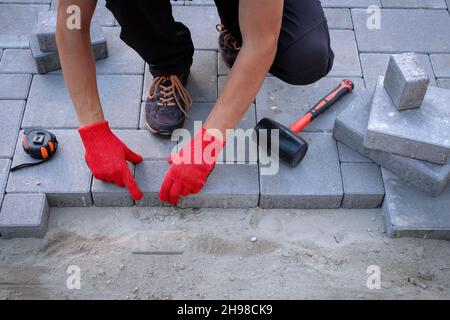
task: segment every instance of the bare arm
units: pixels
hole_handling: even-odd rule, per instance
[[[104,117],[99,97],[96,79],[95,61],[90,41],[90,25],[97,1],[75,0],[59,0],[58,7],[58,17],[56,33],[56,38],[64,76],[66,84],[76,112],[78,120],[81,126],[85,126],[99,122],[104,120]],[[76,5],[80,7],[81,11],[81,30],[71,30],[67,28],[66,23],[68,16],[66,10],[69,5]]]
[[[284,0],[241,0],[239,6],[239,19],[243,39],[243,43],[239,54],[214,108],[205,123],[205,129],[219,129],[225,138],[225,133],[226,129],[233,129],[237,125],[252,103],[261,87],[266,75],[273,63],[276,54],[279,35],[281,27]]]

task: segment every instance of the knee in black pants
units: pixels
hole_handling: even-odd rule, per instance
[[[334,60],[334,54],[330,46],[330,37],[327,22],[323,22],[290,45],[282,52],[278,52],[270,72],[275,76],[288,83],[294,85],[307,85],[315,82],[326,76],[332,68]]]

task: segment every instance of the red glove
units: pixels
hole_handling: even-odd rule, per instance
[[[202,128],[193,139],[189,141],[185,147],[177,154],[169,156],[168,160],[171,165],[165,177],[160,190],[159,195],[161,201],[168,202],[174,205],[178,203],[180,195],[185,197],[191,194],[195,194],[201,191],[210,173],[214,168],[218,157],[223,148],[225,143],[218,138],[209,134]]]
[[[121,187],[126,187],[133,199],[138,200],[142,199],[142,193],[139,189],[127,164],[127,161],[137,164],[143,161],[142,157],[129,149],[111,130],[107,121],[103,121],[89,126],[80,127],[78,131],[85,147],[85,159],[88,166],[92,172],[95,178],[104,181],[114,183]]]

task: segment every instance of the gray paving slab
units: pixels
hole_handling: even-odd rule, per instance
[[[3,54],[3,49],[0,49],[0,62]]]
[[[14,151],[16,144],[18,133],[19,132],[25,105],[25,101],[15,100],[0,100],[0,110],[2,114],[0,118],[0,158],[7,158],[11,159],[13,157]]]
[[[190,196],[181,200],[179,206],[185,208],[252,208],[258,206],[259,198],[259,189],[258,164],[217,164],[216,167],[209,177],[207,182],[202,191],[198,194]]]
[[[179,207],[191,207],[196,208],[200,207],[221,208],[240,208],[257,207],[259,196],[258,173],[258,166],[255,164],[218,164],[211,174],[201,193],[180,200]],[[137,206],[160,206],[166,204],[161,204],[158,195],[162,181],[169,167],[168,163],[164,161],[154,162],[146,161],[136,167],[136,179],[144,195],[143,199],[137,202]]]
[[[383,53],[394,52],[438,53],[445,53],[450,52],[450,37],[446,34],[444,30],[450,30],[450,15],[444,10],[404,9],[381,9],[381,15],[382,27],[369,29],[367,26],[367,20],[370,14],[364,9],[352,9],[352,15],[358,46],[360,52],[379,52]]]
[[[45,194],[7,194],[4,199],[0,214],[0,236],[5,239],[18,238],[42,238],[45,236],[47,229],[49,213],[49,206]]]
[[[334,138],[366,157],[370,159],[399,176],[406,181],[414,185],[430,195],[436,196],[440,194],[450,179],[450,165],[441,165],[435,164],[425,161],[417,160],[401,156],[365,148],[363,144],[364,135],[367,128],[367,124],[370,113],[370,107],[372,96],[372,92],[368,90],[357,99],[350,103],[346,109],[337,117],[333,134]]]
[[[371,163],[374,162],[370,159],[366,157],[355,151],[346,145],[342,143],[338,142],[337,144],[338,146],[339,158],[342,164],[343,163]]]
[[[41,51],[37,37],[34,35],[30,35],[29,40],[30,47],[32,56],[34,60],[36,69],[39,74],[44,74],[61,69],[61,65],[58,53],[56,51],[52,52],[45,52]]]
[[[108,48],[108,58],[100,61],[96,61],[96,66],[97,74],[101,75],[106,74],[137,74],[141,75],[144,74],[144,66],[145,64],[142,58],[131,48],[124,43],[120,38],[120,28],[114,27],[102,27],[103,33],[106,40]]]
[[[134,151],[138,153],[142,156],[144,160],[165,160],[172,152],[176,152],[176,141],[155,135],[146,130],[114,130],[115,134],[130,148]]]
[[[194,102],[215,102],[217,99],[217,53],[214,51],[208,51],[196,50],[193,59],[193,64],[191,68],[186,88]],[[146,64],[145,71],[145,79],[143,89],[143,100],[147,100],[150,85],[153,78]]]
[[[98,207],[129,207],[134,205],[135,201],[131,197],[127,189],[108,182],[101,181],[93,177],[92,185],[91,189],[93,204]],[[130,164],[129,165],[131,171],[134,175],[135,170],[135,166]]]
[[[11,162],[9,159],[0,159],[0,206],[1,206],[4,196],[6,186],[10,168]]]
[[[213,6],[175,6],[173,9],[173,14],[175,19],[185,24],[190,29],[195,49],[217,49],[218,33],[215,26],[221,21],[218,16],[217,9]]]
[[[440,164],[447,164],[450,157],[450,115],[447,107],[450,103],[450,90],[434,87],[429,87],[422,106],[418,109],[411,109],[398,112],[396,108],[383,86],[383,79],[381,76],[373,97],[371,110],[364,142],[364,146],[370,149],[374,149],[401,155],[416,159],[428,161]]]
[[[386,197],[383,205],[383,209],[386,232],[390,237],[412,237],[421,238],[450,239],[450,217],[449,213],[450,203],[450,185],[446,187],[443,193],[438,197],[430,197],[404,181],[397,176],[383,169],[382,172],[386,190]]]
[[[331,46],[335,55],[335,58],[333,67],[328,76],[345,77],[361,77],[362,74],[356,41],[354,32],[350,30],[330,30],[331,42]]]
[[[351,29],[353,28],[353,24],[351,19],[350,10],[346,8],[325,8],[324,10],[328,23],[330,29]]]
[[[343,182],[344,194],[342,205],[343,208],[354,209],[360,208],[363,209],[377,208],[381,206],[383,202],[385,192],[380,168],[377,164],[371,163],[341,163],[341,170]]]
[[[6,49],[0,62],[0,73],[11,73],[20,74],[18,73],[34,74],[38,72],[37,68],[30,49]]]
[[[374,89],[378,80],[379,76],[384,76],[386,72],[389,61],[391,54],[383,54],[361,53],[360,58],[364,76],[366,87],[370,89]],[[435,74],[429,56],[425,54],[418,54],[417,56],[420,63],[424,68],[430,78],[430,85],[438,86],[435,79]]]
[[[33,79],[22,126],[27,127],[62,128],[78,128],[78,124],[62,75],[36,75]],[[138,129],[139,123],[142,83],[144,78],[140,75],[99,75],[97,79],[99,87],[99,92],[106,118],[108,119],[112,128],[131,129]]]
[[[256,163],[258,158],[258,154],[255,131],[253,130],[256,124],[255,104],[252,104],[247,112],[238,124],[233,134],[227,137],[227,144],[218,159],[218,163],[228,162],[229,163]],[[205,121],[213,107],[213,104],[203,103],[197,103],[192,106],[189,118],[185,120],[183,128],[188,130],[192,138],[197,132]],[[179,148],[183,147],[187,141],[184,139],[179,138],[180,141]]]
[[[40,12],[49,10],[49,4],[16,4],[7,3],[3,4],[0,4],[0,48],[29,48],[28,35],[33,32],[35,26],[35,22],[39,13]]]
[[[338,86],[342,78],[336,78],[326,77],[311,85],[303,86],[295,86],[287,84],[273,77],[267,77],[256,99],[257,119],[258,121],[265,117],[273,119],[288,126],[301,116],[324,97],[332,90]],[[346,108],[349,102],[356,97],[364,86],[362,79],[358,78],[350,78],[355,84],[356,90],[352,93],[344,97],[306,128],[305,131],[315,131],[332,130],[336,116],[341,111]]]
[[[336,143],[333,139],[330,133],[320,133],[304,132],[300,136],[309,143],[309,150],[305,158],[298,167],[292,168],[280,163],[279,171],[274,175],[260,175],[260,188],[261,192],[260,201],[261,208],[288,208],[311,209],[323,209],[336,208],[340,207],[343,196],[343,192],[342,181]]]
[[[85,162],[83,145],[76,130],[51,130],[57,136],[59,143],[58,151],[50,161],[35,167],[31,167],[10,173],[7,188],[7,193],[45,193],[51,207],[84,207],[92,204],[92,200],[90,191],[92,176]],[[12,166],[33,161],[24,151],[21,145],[21,138],[19,138],[17,143]]]
[[[422,103],[429,85],[430,79],[423,67],[420,65],[417,56],[413,53],[391,55],[384,80],[384,87],[394,103],[398,110],[402,110],[420,107]]]
[[[445,0],[382,0],[382,4],[384,8],[415,8],[436,9],[447,9],[447,4],[446,6]]]
[[[372,5],[375,5],[381,7],[381,3],[380,0],[322,0],[321,2],[323,7],[335,7],[356,8],[366,8]]]
[[[135,203],[140,207],[152,207],[169,206],[168,204],[162,203],[159,199],[159,191],[164,178],[166,173],[170,166],[167,161],[144,161],[136,167],[135,176],[136,182],[138,183],[139,187],[143,194],[143,198]]]
[[[436,76],[440,78],[441,77],[445,78],[445,77],[449,78],[450,76],[450,54],[431,54],[430,57]]]
[[[17,99],[27,99],[31,81],[32,76],[28,74],[0,74],[0,99],[8,99],[12,100]]]
[[[438,86],[445,89],[449,89],[450,91],[450,79],[438,79],[437,82],[438,82]]]

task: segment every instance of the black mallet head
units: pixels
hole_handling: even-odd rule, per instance
[[[264,118],[259,121],[255,128],[257,135],[259,146],[261,141],[266,141],[268,155],[273,153],[271,139],[273,130],[278,130],[279,140],[279,146],[278,157],[292,167],[298,166],[305,156],[308,150],[308,143],[299,136],[297,135],[291,130],[285,126],[275,121],[268,118]]]

